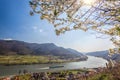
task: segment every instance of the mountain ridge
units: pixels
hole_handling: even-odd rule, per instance
[[[103,50],[105,51],[100,51],[90,52],[85,55],[88,55],[98,57],[105,58],[103,59],[110,60],[111,59],[116,61],[120,61],[120,54],[114,54],[110,56],[109,55],[109,51],[107,50]]]
[[[56,46],[54,43],[44,43],[40,44],[36,43],[30,43],[22,41],[14,40],[0,40],[0,55],[46,55],[61,56],[67,58],[82,57],[86,58],[88,57],[79,52],[75,50],[71,49],[72,50],[68,49],[61,47]]]

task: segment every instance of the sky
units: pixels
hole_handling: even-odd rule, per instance
[[[90,31],[86,32],[79,30],[71,31],[67,32],[64,34],[62,34],[59,36],[56,35],[54,29],[53,25],[48,22],[49,21],[44,20],[40,20],[40,16],[36,14],[37,15],[31,16],[30,17],[29,13],[31,9],[29,5],[29,0],[0,0],[0,39],[11,40],[18,40],[33,43],[53,43],[59,46],[66,48],[71,48],[77,50],[81,52],[88,52],[97,51],[106,50],[110,48],[113,48],[112,42],[109,41],[109,38],[101,39],[103,38],[96,38],[95,34],[91,34],[93,33]]]

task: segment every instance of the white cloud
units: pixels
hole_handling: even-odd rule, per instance
[[[41,29],[39,29],[39,32],[43,32],[43,30]]]
[[[11,38],[6,38],[2,40],[8,40],[6,41],[13,40],[12,38]]]
[[[33,29],[36,30],[39,28],[37,26],[33,26]]]
[[[32,29],[36,32],[41,32],[39,33],[43,32],[43,29],[42,29],[37,26],[33,26]]]

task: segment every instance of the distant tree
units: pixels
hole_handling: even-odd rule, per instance
[[[115,44],[116,48],[117,49],[110,49],[110,53],[120,53],[120,1],[118,0],[32,0],[29,2],[32,9],[30,12],[30,15],[34,15],[35,13],[40,14],[40,18],[42,19],[46,19],[47,20],[54,25],[55,31],[56,31],[56,35],[60,35],[60,33],[65,33],[66,31],[77,30],[81,30],[86,31],[91,30],[96,31],[99,33],[110,36],[111,37],[111,41]]]

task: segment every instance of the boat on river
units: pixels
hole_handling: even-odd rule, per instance
[[[65,66],[49,66],[50,69],[55,68],[60,68]]]

